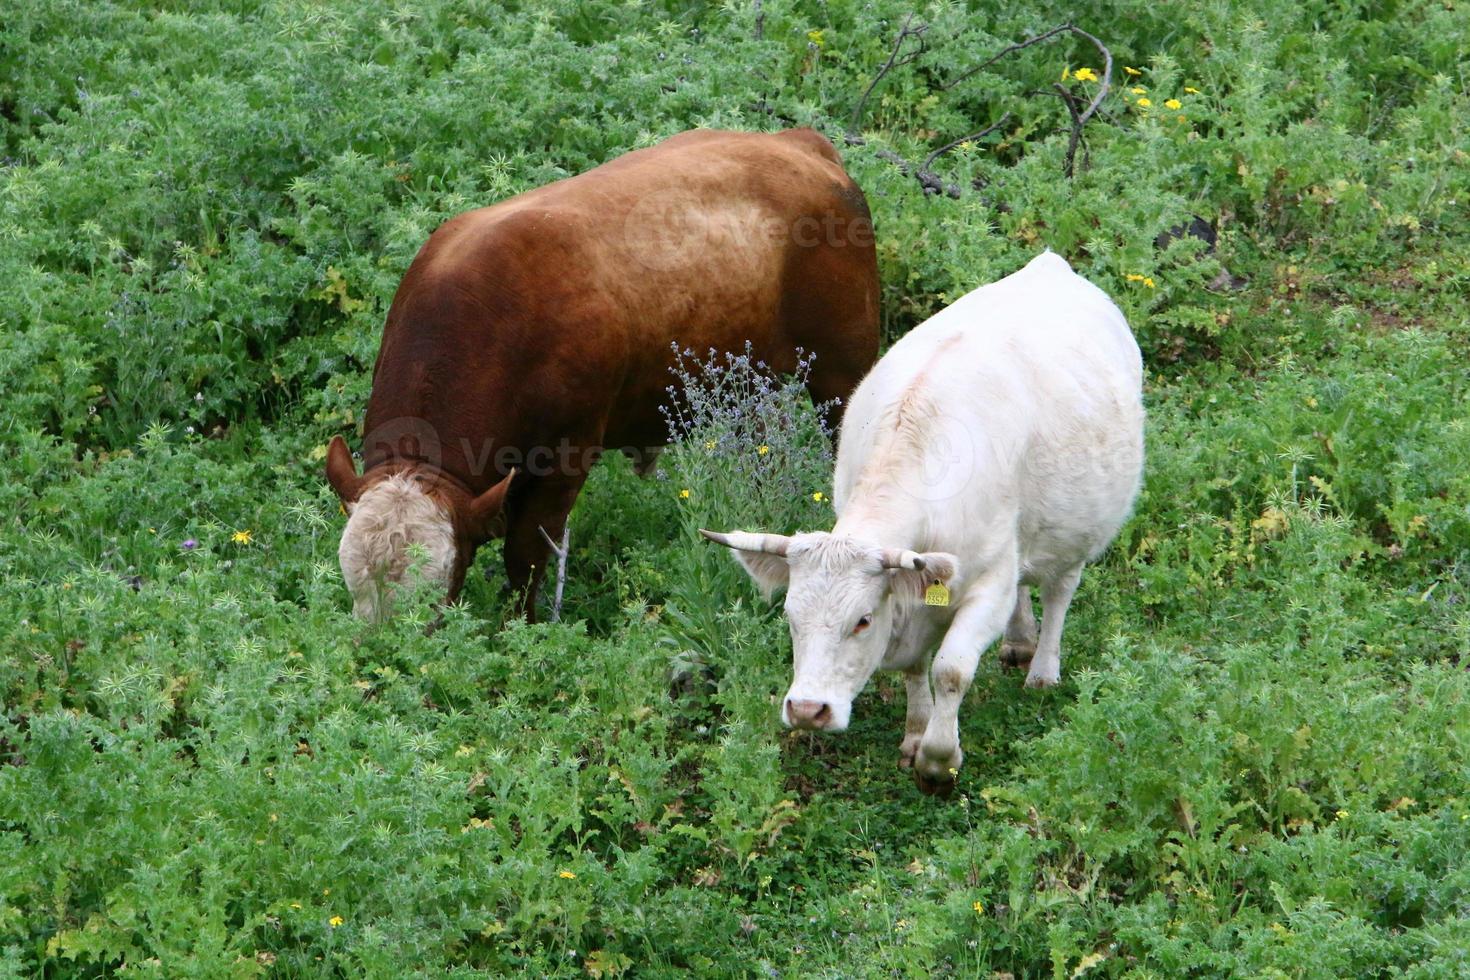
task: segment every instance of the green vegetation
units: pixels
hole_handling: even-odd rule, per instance
[[[0,974],[29,976],[467,976],[472,974],[849,976],[1458,977],[1470,973],[1470,317],[1470,131],[1465,0],[1084,5],[1116,61],[1113,91],[1085,131],[1092,167],[1062,178],[1068,126],[1057,79],[1090,98],[1101,58],[1084,40],[1063,37],[1017,52],[951,89],[944,81],[1074,14],[1052,0],[922,4],[926,53],[885,76],[863,113],[864,144],[840,147],[876,214],[889,336],[1050,245],[1125,306],[1149,363],[1150,465],[1135,519],[1085,580],[1072,612],[1062,687],[1031,693],[987,658],[961,717],[966,763],[953,801],[924,798],[894,766],[902,724],[902,685],[880,678],[856,704],[854,729],[829,739],[781,732],[772,703],[788,679],[786,626],[728,559],[692,532],[750,502],[730,474],[759,472],[687,447],[644,482],[619,458],[600,467],[574,513],[565,624],[507,623],[496,548],[440,630],[425,637],[426,600],[383,629],[355,623],[336,568],[338,505],[318,472],[327,440],[359,423],[385,308],[408,261],[438,222],[696,125],[756,129],[810,123],[837,138],[910,9],[896,0],[792,2],[387,0],[35,0],[5,5],[0,27]],[[914,160],[1011,112],[1002,129],[934,164],[961,197],[929,196],[879,151]],[[829,519],[818,483],[763,516],[774,531]],[[812,440],[796,432],[779,479],[819,481]],[[1196,214],[1218,225],[1219,248],[1159,235]],[[1208,288],[1225,270],[1243,289]]]

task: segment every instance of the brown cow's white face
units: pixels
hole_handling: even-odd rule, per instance
[[[900,603],[918,603],[928,583],[951,578],[958,562],[950,554],[897,551],[825,533],[810,533],[789,537],[738,533],[708,536],[735,549],[738,558],[765,594],[784,585],[788,589],[785,606],[793,643],[794,680],[782,703],[782,722],[793,727],[841,732],[849,725],[852,702],[882,662],[892,640]]]
[[[353,598],[355,615],[370,622],[379,622],[390,616],[394,593],[401,584],[412,563],[411,546],[420,545],[428,557],[421,570],[427,581],[449,590],[458,554],[451,517],[410,477],[394,475],[370,487],[350,507],[350,514],[339,548],[339,559],[345,581]]]

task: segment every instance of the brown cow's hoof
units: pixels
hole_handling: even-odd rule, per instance
[[[915,768],[914,773],[914,778],[917,788],[927,795],[947,799],[952,796],[956,783],[954,778],[946,777],[942,779],[928,776],[920,769]]]
[[[1002,644],[999,655],[999,661],[1002,667],[1008,669],[1017,669],[1028,668],[1035,652],[1035,645],[1015,643],[1007,641]]]

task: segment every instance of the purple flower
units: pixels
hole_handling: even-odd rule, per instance
[[[196,539],[190,538],[183,541],[181,545],[182,550],[191,551],[197,548],[199,543]]]

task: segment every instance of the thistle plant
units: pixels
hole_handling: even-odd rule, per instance
[[[742,353],[709,351],[703,359],[675,345],[674,383],[667,388],[669,400],[662,408],[668,427],[671,446],[665,472],[677,483],[676,492],[689,527],[736,527],[787,532],[812,528],[830,520],[829,487],[835,435],[827,422],[835,403],[812,404],[805,387],[817,355],[798,349],[796,371],[785,378],[755,356],[748,341]]]
[[[698,648],[695,657],[728,655],[726,617],[734,600],[749,593],[748,581],[722,549],[710,549],[698,534],[699,528],[768,530],[784,533],[830,527],[832,516],[828,487],[832,468],[834,435],[827,421],[833,404],[812,404],[805,386],[816,356],[799,349],[794,373],[784,377],[755,355],[748,343],[742,353],[707,351],[703,358],[676,346],[668,400],[662,409],[668,425],[670,444],[662,470],[679,504],[681,546],[666,610],[667,619],[679,641]]]

